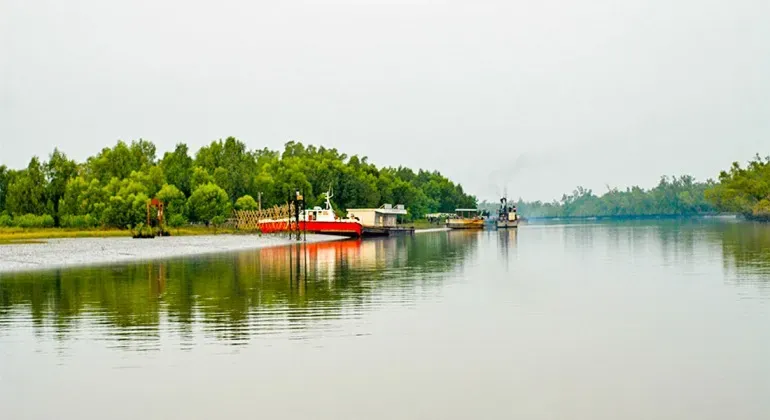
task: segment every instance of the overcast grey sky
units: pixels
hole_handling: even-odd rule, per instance
[[[183,140],[195,150],[213,139],[236,136],[252,148],[280,148],[288,139],[335,147],[349,154],[367,155],[373,163],[437,169],[482,198],[494,199],[506,185],[510,195],[533,199],[553,199],[580,184],[603,192],[605,184],[653,186],[661,174],[688,173],[701,179],[712,177],[735,160],[746,161],[756,153],[770,154],[770,2],[766,0],[640,0],[455,2],[449,1],[210,1],[0,0],[0,164],[22,168],[33,154],[45,157],[57,146],[79,161],[118,140],[147,139],[156,143],[161,154]]]

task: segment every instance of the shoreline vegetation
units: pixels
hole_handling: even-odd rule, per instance
[[[232,214],[232,210],[251,210],[284,204],[297,192],[302,193],[309,207],[323,204],[323,192],[334,191],[333,206],[338,209],[380,207],[383,203],[404,204],[409,212],[404,221],[409,222],[431,212],[452,211],[456,208],[476,205],[477,199],[437,171],[415,170],[403,167],[378,167],[357,155],[349,156],[336,150],[293,142],[286,143],[283,151],[264,149],[249,150],[244,143],[232,137],[210,143],[191,155],[187,145],[181,143],[158,159],[154,143],[140,139],[129,143],[120,141],[81,162],[75,162],[56,148],[45,162],[34,156],[25,169],[15,170],[0,165],[0,228],[40,229],[61,228],[80,231],[141,230],[147,219],[147,207],[150,199],[157,198],[164,203],[165,226],[168,230],[181,232],[193,223],[220,228]]]
[[[309,207],[322,204],[324,191],[334,190],[334,205],[342,216],[345,209],[380,207],[383,203],[404,204],[409,212],[402,222],[417,229],[429,229],[438,226],[423,219],[427,213],[452,213],[456,208],[475,207],[496,214],[498,203],[481,202],[437,171],[414,170],[403,167],[376,167],[365,157],[349,156],[336,150],[293,142],[286,143],[282,152],[266,149],[248,150],[244,143],[232,137],[205,145],[192,156],[183,142],[158,159],[155,144],[141,139],[128,143],[120,141],[78,164],[56,148],[45,162],[34,156],[25,169],[15,170],[0,165],[0,242],[70,237],[121,237],[146,228],[148,201],[155,197],[165,204],[165,231],[182,236],[237,232],[225,223],[234,210],[250,210],[283,204],[297,191],[302,193]],[[519,215],[530,221],[556,219],[622,219],[663,218],[733,214],[752,220],[770,221],[770,157],[762,158],[758,155],[744,167],[736,162],[715,181],[699,182],[689,175],[662,177],[655,187],[647,189],[636,186],[624,189],[608,188],[601,196],[581,186],[551,202],[517,200]]]
[[[132,236],[132,230],[103,228],[83,229],[59,228],[51,228],[0,228],[0,246],[16,244],[45,243],[46,240],[53,239],[97,238],[126,238]],[[733,213],[700,213],[696,214],[673,215],[669,214],[649,215],[621,215],[587,216],[532,216],[525,218],[525,222],[536,223],[554,221],[629,221],[693,219],[702,218],[727,219],[742,217],[742,215]],[[212,227],[188,225],[183,227],[171,229],[171,236],[206,236],[221,235],[264,236],[257,232],[251,231],[241,231],[228,227]],[[445,226],[425,219],[419,219],[404,225],[415,228],[415,233],[426,232],[432,232],[445,230]],[[265,234],[266,237],[281,237],[281,234]]]
[[[689,175],[668,177],[663,175],[655,188],[647,189],[636,186],[623,190],[608,187],[604,194],[597,195],[590,189],[578,186],[571,194],[564,194],[560,200],[545,203],[540,201],[527,202],[520,199],[515,203],[520,213],[529,220],[561,218],[559,219],[596,217],[609,218],[635,218],[676,217],[716,214],[720,212],[706,197],[706,192],[716,184],[712,181],[698,182]]]
[[[736,161],[729,170],[720,173],[717,181],[710,179],[705,182],[697,182],[692,176],[686,175],[669,177],[663,176],[655,188],[647,189],[636,186],[623,190],[608,187],[604,194],[598,195],[589,189],[578,187],[570,194],[563,195],[561,199],[550,202],[535,201],[529,202],[519,198],[516,204],[520,214],[530,221],[555,219],[584,220],[592,218],[608,220],[679,218],[706,216],[737,216],[754,221],[770,222],[770,157],[762,158],[757,154],[744,168]],[[498,204],[482,202],[479,207],[493,211]]]

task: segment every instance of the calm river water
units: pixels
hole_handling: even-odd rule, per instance
[[[692,221],[523,226],[517,231],[449,232],[419,234],[403,238],[330,243],[110,266],[0,274],[0,417],[4,419],[201,419],[224,418],[321,419],[768,419],[770,415],[770,226],[736,222]]]

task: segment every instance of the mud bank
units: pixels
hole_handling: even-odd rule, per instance
[[[279,236],[237,235],[205,235],[199,236],[161,237],[150,239],[116,238],[82,238],[48,239],[41,243],[13,244],[0,245],[0,272],[32,270],[87,265],[116,263],[141,260],[148,260],[254,249],[292,244],[298,241]],[[307,242],[323,242],[344,239],[336,236],[307,234]]]

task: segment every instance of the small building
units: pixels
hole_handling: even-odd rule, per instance
[[[396,205],[395,207],[390,204],[386,204],[379,208],[363,209],[348,209],[348,217],[358,219],[364,227],[388,228],[393,227],[397,227],[398,223],[398,215],[407,215],[407,211],[403,205]]]

